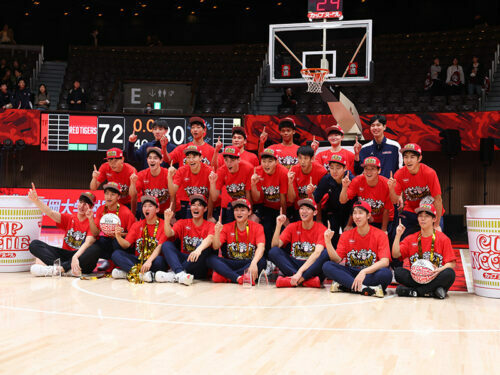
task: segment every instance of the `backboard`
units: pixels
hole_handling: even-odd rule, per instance
[[[342,21],[329,21],[325,20],[317,22],[269,25],[269,60],[270,84],[287,85],[306,84],[299,71],[303,68],[326,68],[330,69],[325,81],[334,84],[359,84],[368,83],[373,80],[372,42],[372,20]]]

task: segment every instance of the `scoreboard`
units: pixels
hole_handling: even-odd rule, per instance
[[[155,120],[166,120],[168,126],[167,136],[172,143],[176,145],[183,144],[192,140],[189,128],[189,117],[171,117],[139,115],[110,115],[88,114],[78,114],[59,112],[41,112],[41,151],[104,151],[114,147],[124,149],[129,136],[135,131],[138,138],[134,147],[139,148],[143,143],[153,140],[152,127]],[[224,137],[227,132],[231,132],[233,126],[241,126],[241,118],[227,117],[204,117],[207,125],[207,133],[205,137],[206,142],[212,143],[215,136]]]

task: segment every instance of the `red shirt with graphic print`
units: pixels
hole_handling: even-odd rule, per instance
[[[189,201],[189,197],[194,194],[203,194],[208,200],[210,183],[208,177],[213,169],[205,164],[201,163],[200,170],[197,174],[192,173],[190,166],[186,165],[180,167],[175,174],[173,178],[173,183],[179,187],[176,196],[177,209],[180,209],[180,201]]]
[[[230,172],[225,164],[217,170],[218,178],[216,184],[216,188],[222,192],[221,206],[225,208],[228,204],[237,199],[246,197],[246,191],[251,191],[251,176],[253,173],[253,165],[240,160],[238,172],[232,173]]]
[[[365,236],[361,236],[358,232],[357,228],[351,229],[341,234],[336,251],[339,257],[346,260],[346,265],[352,267],[365,268],[371,266],[382,258],[386,258],[390,259],[390,251],[388,238],[384,231],[370,225],[369,231]]]
[[[359,175],[352,180],[347,192],[348,199],[350,200],[357,196],[361,200],[366,202],[372,207],[372,216],[375,223],[382,223],[384,209],[389,210],[389,220],[394,219],[394,207],[390,198],[389,189],[387,184],[388,178],[378,175],[378,183],[374,186],[369,186],[364,175]]]
[[[440,267],[448,263],[456,260],[456,257],[452,247],[451,241],[445,234],[440,231],[436,231],[436,237],[434,247],[433,263],[436,267]],[[418,237],[421,232],[419,231],[406,237],[400,244],[401,259],[409,258],[411,264],[412,264],[419,259],[418,248]],[[432,241],[432,235],[430,236],[421,238],[421,242],[423,259],[430,260]]]
[[[63,239],[62,248],[66,250],[73,251],[77,251],[85,241],[87,233],[89,232],[89,222],[87,218],[81,222],[78,218],[77,213],[69,214],[61,213],[61,222],[56,224],[57,227],[66,231],[65,235]]]
[[[189,143],[177,146],[169,155],[171,159],[171,165],[175,164],[179,164],[179,167],[186,164],[184,150],[187,147],[195,144],[193,142],[189,142]],[[202,163],[207,165],[211,165],[211,162],[215,151],[214,147],[205,142],[202,146],[197,146],[201,153]]]
[[[161,167],[160,173],[157,176],[153,176],[149,168],[141,171],[138,174],[138,178],[136,183],[136,187],[138,194],[138,200],[139,202],[142,195],[149,195],[158,198],[160,203],[160,212],[162,212],[170,206],[170,197],[168,189],[168,169]]]
[[[252,260],[259,243],[265,244],[265,236],[263,227],[261,224],[251,221],[247,221],[247,227],[242,231],[237,228],[236,221],[234,221],[224,225],[220,234],[220,241],[221,245],[225,243],[227,244],[225,253],[223,250],[223,257],[231,259],[245,259]]]
[[[322,177],[327,173],[321,164],[313,161],[311,170],[308,174],[304,174],[300,165],[296,165],[291,168],[291,171],[295,173],[295,176],[293,182],[296,198],[295,202],[296,208],[298,208],[297,204],[298,200],[303,199],[308,197],[307,192],[307,187],[310,183],[310,181],[312,176],[312,184],[317,186]]]
[[[279,210],[281,206],[280,201],[280,194],[287,194],[288,184],[287,176],[288,170],[280,164],[277,163],[275,171],[272,175],[267,174],[264,170],[262,166],[256,167],[256,174],[257,174],[264,179],[257,183],[257,190],[260,190],[261,196],[260,201],[254,203],[263,203],[264,206]]]
[[[142,243],[142,238],[145,227],[147,225],[147,232],[149,237],[153,237],[155,230],[156,224],[146,224],[146,218],[142,220],[134,223],[131,227],[125,239],[128,242],[135,248],[135,255],[139,257],[139,250]],[[164,233],[164,222],[162,219],[158,219],[159,222],[155,238],[156,239],[156,243],[155,247],[162,243],[166,241],[167,239]]]
[[[315,159],[318,163],[322,164],[325,169],[329,172],[329,162],[331,159],[332,155],[341,155],[346,161],[346,167],[351,173],[355,174],[354,169],[354,153],[346,149],[342,148],[337,152],[333,152],[330,147],[329,149],[321,152],[316,155]]]
[[[283,166],[289,169],[298,163],[297,151],[299,147],[298,145],[294,144],[286,146],[281,143],[279,144],[275,144],[268,147],[270,149],[274,150],[276,154],[279,163]]]
[[[130,203],[131,199],[129,195],[130,177],[133,173],[137,174],[136,169],[131,165],[127,163],[124,163],[123,168],[120,173],[114,172],[111,168],[108,161],[100,166],[99,171],[99,176],[97,180],[101,185],[104,181],[111,182],[115,182],[119,184],[121,189],[120,199],[119,202],[123,204],[127,204]]]
[[[193,219],[183,219],[176,222],[172,228],[174,232],[174,236],[169,238],[169,240],[179,239],[181,242],[181,247],[180,251],[184,253],[190,253],[196,249],[208,235],[214,233],[214,228],[215,224],[211,222],[204,220],[201,226],[196,226]]]
[[[119,210],[118,212],[118,216],[121,222],[120,226],[124,229],[125,232],[128,232],[133,224],[136,222],[136,219],[128,207],[120,204]],[[116,210],[112,211],[105,210],[107,206],[103,205],[97,209],[94,220],[96,225],[99,230],[101,230],[100,225],[100,221],[103,215],[107,213],[111,213],[116,214]],[[89,227],[88,235],[92,235]],[[101,232],[101,236],[108,237],[103,233]]]
[[[280,239],[284,245],[291,243],[291,256],[300,260],[306,260],[315,250],[317,245],[321,245],[325,248],[324,234],[326,227],[322,224],[315,221],[311,229],[305,230],[302,225],[302,221],[298,221],[288,225],[280,235]]]

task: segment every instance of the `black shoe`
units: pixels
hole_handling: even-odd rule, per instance
[[[446,295],[446,292],[443,287],[438,287],[434,292],[434,297],[438,299],[445,299]]]
[[[418,297],[418,294],[416,290],[405,286],[403,285],[398,285],[396,289],[396,293],[398,296],[405,297]]]

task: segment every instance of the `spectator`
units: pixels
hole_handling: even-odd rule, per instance
[[[291,108],[293,114],[295,111],[297,105],[297,101],[295,96],[291,88],[286,88],[284,93],[282,96],[282,101],[281,105],[278,106],[278,112],[279,112],[284,108]]]
[[[90,37],[91,43],[91,44],[93,47],[97,47],[98,45],[98,35],[99,33],[97,29],[95,29],[90,33],[91,39]]]
[[[475,94],[480,96],[482,93],[482,87],[484,83],[485,71],[483,64],[479,63],[477,56],[472,56],[472,63],[467,69],[466,76],[468,81],[467,86],[468,94],[473,95]]]
[[[436,96],[443,95],[445,86],[444,87],[443,76],[444,71],[441,66],[439,58],[435,57],[432,64],[430,68],[430,76],[432,83],[430,91],[432,96]]]
[[[149,103],[146,103],[146,106],[144,110],[144,113],[149,114],[153,113],[153,106],[151,102],[147,102]]]
[[[4,75],[6,70],[7,70],[7,63],[5,58],[2,58],[0,61],[0,79],[3,78]]]
[[[41,84],[40,83],[38,92],[35,96],[35,109],[44,110],[48,110],[50,105],[49,95],[46,88],[45,84]]]
[[[31,101],[31,93],[30,91],[26,86],[24,79],[20,79],[18,85],[18,87],[14,94],[13,100],[13,104],[14,108],[21,109],[32,109],[33,107]]]
[[[15,77],[13,76],[10,68],[6,68],[5,72],[2,78],[0,83],[2,83],[6,84],[9,90],[11,90],[15,87],[16,83]]]
[[[22,72],[22,69],[21,69],[19,61],[16,58],[14,61],[13,59],[12,66],[12,71],[18,70]]]
[[[448,67],[447,72],[446,84],[448,85],[448,91],[449,95],[461,95],[463,92],[465,81],[464,72],[462,66],[458,64],[458,60],[455,56],[453,59],[452,65]]]
[[[14,34],[13,30],[9,28],[7,24],[5,24],[3,28],[0,32],[0,44],[16,44],[15,40],[14,39]]]
[[[1,82],[0,87],[0,107],[2,110],[9,109],[13,107],[12,102],[12,96],[6,84]]]
[[[17,85],[22,78],[23,80],[23,76],[21,71],[17,69],[15,69],[14,72],[13,80],[15,81],[15,85]]]
[[[73,88],[69,91],[69,94],[67,100],[68,105],[70,110],[85,110],[85,94],[84,89],[80,87],[80,82],[76,79],[73,84]]]

